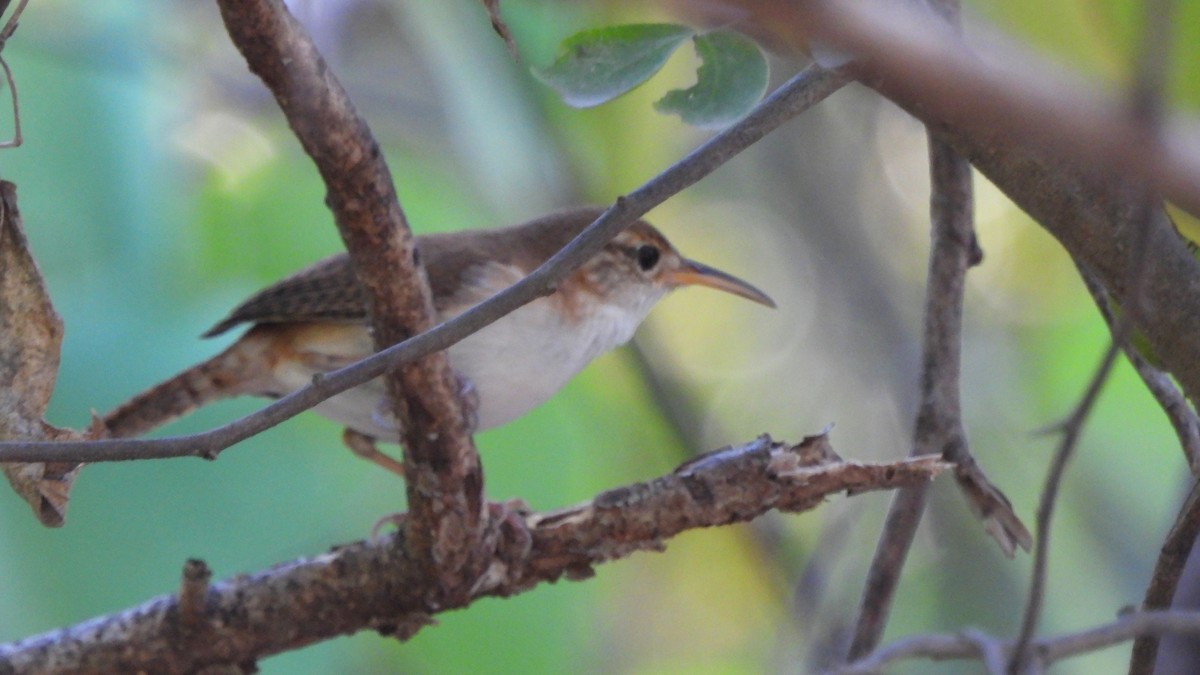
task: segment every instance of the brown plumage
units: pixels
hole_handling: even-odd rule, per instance
[[[565,245],[603,212],[597,208],[583,208],[572,211],[553,214],[510,228],[487,231],[467,231],[424,235],[417,238],[418,248],[428,276],[436,309],[441,312],[464,282],[461,274],[489,262],[515,266],[527,272],[537,267]],[[361,322],[366,320],[366,300],[346,253],[340,253],[318,262],[260,291],[232,310],[228,316],[204,333],[203,338],[216,336],[241,323],[278,323],[308,321],[350,321]]]
[[[326,357],[304,349],[290,332],[278,328],[285,325],[330,323],[362,325],[366,320],[366,299],[344,251],[319,261],[251,296],[202,335],[206,338],[217,336],[243,323],[255,326],[226,350],[135,396],[102,418],[112,437],[136,437],[216,400],[247,394],[279,396],[289,392],[269,390],[268,382],[275,365],[282,359],[324,360],[325,370],[351,363],[361,356]],[[488,262],[500,262],[529,272],[554,254],[601,214],[602,209],[587,207],[546,216],[514,227],[489,231],[465,231],[417,236],[417,246],[426,269],[437,310],[442,313],[466,280],[461,276]],[[304,334],[308,337],[322,328],[313,324]]]
[[[451,364],[478,389],[480,429],[502,424],[544,401],[597,355],[627,341],[655,302],[674,287],[691,284],[708,285],[773,307],[769,298],[744,282],[680,256],[666,239],[649,224],[640,220],[608,243],[603,250],[568,277],[553,295],[535,300],[449,349]],[[243,323],[252,327],[226,350],[133,398],[102,418],[112,437],[137,436],[215,400],[244,394],[279,397],[305,386],[315,374],[341,368],[370,354],[374,348],[366,322],[366,300],[345,253],[324,259],[250,297],[203,335],[215,336]],[[444,320],[516,282],[561,249],[601,214],[600,208],[584,208],[552,214],[511,228],[418,236],[417,247],[429,279],[439,320]],[[318,404],[316,411],[337,420],[362,436],[397,441],[398,431],[382,383],[376,379]]]

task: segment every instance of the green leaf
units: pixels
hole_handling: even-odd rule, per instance
[[[674,51],[684,40],[694,35],[694,30],[686,26],[667,24],[636,24],[608,27],[580,32],[566,39],[555,62],[546,69],[533,69],[534,75],[557,91],[567,104],[579,108],[592,107],[606,102],[638,86],[659,70]]]
[[[695,50],[702,60],[695,85],[685,90],[672,90],[654,105],[659,112],[678,114],[686,124],[703,128],[724,127],[749,112],[762,97],[768,82],[768,65],[762,52],[752,40],[734,31],[722,30],[694,37]]]

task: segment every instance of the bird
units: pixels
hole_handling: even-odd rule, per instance
[[[773,299],[739,278],[682,256],[654,226],[640,219],[610,240],[603,249],[565,278],[550,295],[538,298],[448,348],[448,360],[474,401],[476,432],[505,424],[546,401],[597,356],[628,342],[654,305],[670,291],[683,286],[707,286],[773,308]],[[279,398],[310,384],[315,376],[352,364],[375,352],[367,316],[367,298],[344,251],[319,261],[257,292],[235,308],[201,337],[215,337],[244,324],[250,328],[222,352],[146,390],[100,418],[110,438],[136,437],[215,401],[245,395]],[[604,211],[596,207],[580,207],[546,215],[516,226],[422,235],[415,242],[428,277],[437,321],[449,320],[522,279],[577,236]],[[313,411],[344,425],[343,442],[357,454],[401,475],[404,465],[376,447],[376,441],[399,443],[400,430],[381,377],[320,402]]]

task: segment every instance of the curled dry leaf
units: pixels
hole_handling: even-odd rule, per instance
[[[16,202],[16,185],[0,180],[0,440],[69,440],[79,438],[79,433],[47,425],[42,419],[57,377],[63,328],[61,320],[53,308],[36,264],[28,250]],[[6,463],[0,465],[15,491],[30,504],[39,520],[46,526],[57,527],[63,524],[70,490],[80,465],[68,462]]]
[[[986,531],[999,545],[1006,556],[1012,559],[1018,546],[1027,552],[1031,550],[1033,542],[1031,534],[1016,514],[1008,498],[994,485],[986,477],[973,458],[969,457],[959,459],[955,467],[956,480],[971,509],[983,523]]]

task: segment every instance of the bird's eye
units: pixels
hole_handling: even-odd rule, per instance
[[[642,245],[637,248],[635,252],[639,267],[644,271],[648,271],[655,267],[660,259],[660,252],[658,248],[652,245]]]

